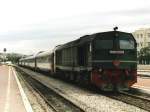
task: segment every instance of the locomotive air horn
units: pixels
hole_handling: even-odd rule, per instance
[[[114,27],[114,31],[117,31],[118,29],[118,27]]]

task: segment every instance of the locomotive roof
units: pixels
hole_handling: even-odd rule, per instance
[[[108,35],[113,35],[118,32],[119,33],[127,34],[132,35],[131,33],[116,31],[110,31],[106,32],[102,32],[89,35],[87,35],[83,36],[78,39],[67,43],[59,46],[55,48],[55,50],[59,50],[65,48],[76,46],[79,46],[84,43],[89,42],[96,38],[98,35],[98,38],[103,38],[101,37],[108,38],[106,36],[107,34],[109,38],[110,36]]]

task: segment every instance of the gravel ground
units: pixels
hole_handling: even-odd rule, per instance
[[[82,89],[70,84],[66,83],[62,81],[58,80],[45,76],[41,75],[40,73],[36,73],[32,72],[29,70],[24,70],[27,71],[32,76],[36,78],[36,79],[40,81],[45,85],[51,88],[56,91],[60,94],[68,99],[69,99],[73,102],[78,105],[86,111],[89,112],[146,112],[146,111],[134,106],[130,105],[127,104],[120,101],[115,100],[104,96],[96,93],[93,93],[87,90]]]
[[[18,72],[18,75],[17,75],[24,91],[27,96],[28,99],[31,105],[34,112],[53,112],[49,107],[38,93],[34,90],[33,89],[32,87],[23,81]]]

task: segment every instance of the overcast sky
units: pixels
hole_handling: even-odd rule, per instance
[[[45,50],[53,49],[56,45],[65,43],[66,42],[77,39],[81,36],[98,32],[108,31],[112,30],[114,26],[118,26],[120,31],[132,32],[139,28],[150,28],[150,0],[0,0],[0,52],[2,52],[3,48],[7,48],[8,52],[13,52],[26,54],[30,54]]]

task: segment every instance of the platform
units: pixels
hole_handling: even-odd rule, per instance
[[[144,89],[146,89],[150,91],[150,78],[138,77],[137,79],[137,83],[136,83],[132,86],[137,87]]]
[[[0,66],[0,112],[28,112],[27,108],[25,106],[24,99],[20,91],[20,90],[16,76],[16,75],[12,67],[11,66],[1,65]]]

